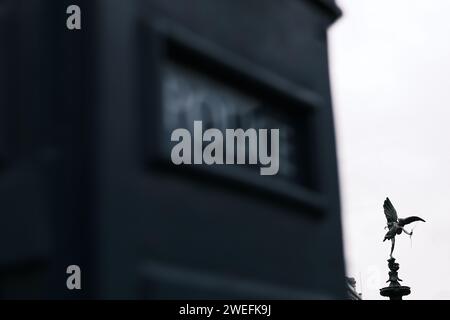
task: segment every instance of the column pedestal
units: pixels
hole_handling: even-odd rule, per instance
[[[382,296],[389,297],[390,300],[402,300],[402,297],[410,294],[410,287],[406,286],[402,286],[398,281],[402,281],[398,276],[399,264],[395,262],[395,258],[391,258],[388,260],[388,266],[390,270],[389,273],[389,278],[388,282],[390,283],[388,287],[381,288],[380,293]]]

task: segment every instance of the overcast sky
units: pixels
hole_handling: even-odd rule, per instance
[[[386,222],[382,206],[385,197],[389,196],[400,217],[419,214],[427,223],[416,222],[412,242],[406,234],[398,235],[394,255],[400,264],[399,276],[413,291],[406,299],[450,299],[450,21],[448,17],[450,10],[450,0],[337,0],[344,16],[330,29],[330,57],[332,86],[337,133],[345,249],[348,275],[356,278],[358,290],[363,292],[363,299],[380,299],[379,290],[388,278],[387,261],[391,243],[382,241]]]

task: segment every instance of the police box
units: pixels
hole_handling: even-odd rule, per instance
[[[178,299],[195,298],[329,299],[346,297],[335,142],[328,68],[327,28],[341,15],[333,0],[222,0],[212,1],[112,0],[78,1],[81,12],[81,30],[68,30],[65,25],[67,0],[56,4],[35,0],[26,6],[20,6],[21,1],[6,1],[0,23],[12,26],[1,34],[1,73],[0,209],[6,222],[1,224],[0,294],[5,297]],[[260,175],[253,165],[174,165],[170,160],[171,132],[178,128],[188,128],[200,120],[206,128],[279,128],[279,172],[272,176]],[[66,268],[77,264],[81,270],[82,290],[68,290]]]

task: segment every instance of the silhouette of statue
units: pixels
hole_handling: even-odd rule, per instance
[[[402,280],[398,276],[399,264],[395,262],[395,258],[390,258],[388,261],[388,266],[390,270],[389,273],[389,279],[385,282],[389,282],[389,286],[380,289],[380,294],[383,296],[388,297],[392,300],[402,300],[402,297],[410,294],[411,292],[410,287],[401,285],[400,283]]]
[[[403,219],[402,218],[398,218],[397,213],[390,200],[387,197],[383,205],[384,211],[387,221],[387,225],[385,228],[389,229],[384,238],[383,241],[387,240],[391,240],[392,243],[390,255],[390,258],[393,258],[392,254],[395,246],[395,236],[399,235],[404,232],[412,237],[413,231],[409,232],[403,228],[404,226],[410,223],[417,221],[421,221],[426,222],[422,218],[415,216],[408,217]]]

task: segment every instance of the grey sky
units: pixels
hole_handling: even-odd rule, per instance
[[[343,212],[344,237],[348,275],[356,277],[358,290],[362,290],[365,299],[380,299],[379,290],[388,278],[387,260],[391,243],[383,242],[385,219],[382,207],[384,198],[388,195],[400,216],[420,215],[427,223],[416,223],[412,243],[405,233],[398,237],[394,254],[400,264],[399,278],[413,289],[408,299],[450,299],[450,48],[449,0],[337,0],[345,15],[330,30],[330,62],[337,133]]]

